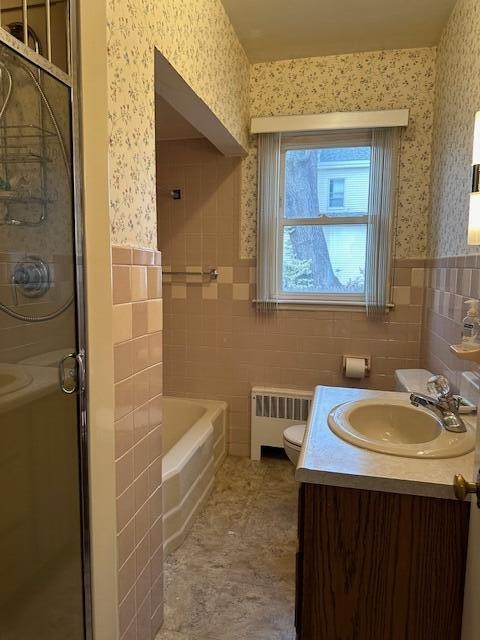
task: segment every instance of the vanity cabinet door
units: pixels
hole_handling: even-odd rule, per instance
[[[470,505],[448,500],[303,484],[301,490],[302,519],[301,568],[297,574],[301,584],[297,609],[301,619],[297,627],[298,639],[303,640],[455,640],[460,640],[467,540]]]

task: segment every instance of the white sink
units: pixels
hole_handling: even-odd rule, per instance
[[[0,396],[2,396],[22,389],[31,384],[32,380],[32,376],[21,367],[17,365],[13,365],[2,363],[0,365]]]
[[[406,403],[376,399],[348,402],[333,409],[328,416],[329,427],[337,436],[350,443],[363,448],[382,453],[405,457],[432,458],[449,458],[463,455],[473,450],[475,442],[474,431],[467,426],[467,432],[458,434],[447,431],[436,416],[431,412],[422,408],[418,408]]]

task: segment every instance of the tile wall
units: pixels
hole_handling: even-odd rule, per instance
[[[149,640],[155,637],[163,619],[162,518],[161,473],[162,373],[162,276],[161,257],[159,252],[121,247],[112,247],[115,404],[115,452],[116,456],[118,575],[120,636],[122,640]]]
[[[455,391],[459,390],[461,372],[467,370],[476,370],[480,375],[480,367],[456,358],[449,348],[449,344],[456,344],[461,341],[462,321],[466,314],[467,306],[463,303],[470,298],[480,299],[480,255],[434,258],[426,261],[425,313],[422,346],[422,364],[434,373],[444,373],[453,384]]]
[[[404,259],[395,261],[393,295],[396,306],[383,323],[368,321],[363,314],[346,311],[280,311],[274,316],[259,316],[251,302],[255,297],[255,261],[239,259],[240,195],[241,165],[238,159],[224,158],[206,139],[159,143],[157,152],[158,194],[158,238],[166,271],[198,270],[214,266],[219,269],[218,283],[202,282],[197,276],[166,276],[164,284],[164,306],[165,394],[226,400],[230,408],[230,453],[238,455],[249,455],[250,391],[253,385],[311,389],[317,384],[350,385],[386,389],[393,389],[395,368],[419,367],[424,275],[424,259]],[[372,375],[362,381],[349,381],[341,375],[342,354],[372,356]],[[174,188],[182,188],[182,200],[172,200],[167,192]]]

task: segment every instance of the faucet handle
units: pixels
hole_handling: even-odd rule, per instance
[[[436,375],[429,378],[427,383],[427,387],[430,393],[432,393],[435,398],[440,399],[448,398],[450,395],[450,384],[448,380],[445,376],[441,375]]]

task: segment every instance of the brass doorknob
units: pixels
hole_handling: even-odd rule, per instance
[[[454,483],[453,481],[454,491],[455,495],[458,500],[463,501],[465,500],[468,494],[477,494],[477,496],[480,496],[480,484],[466,481],[462,474],[456,474],[454,477]]]

